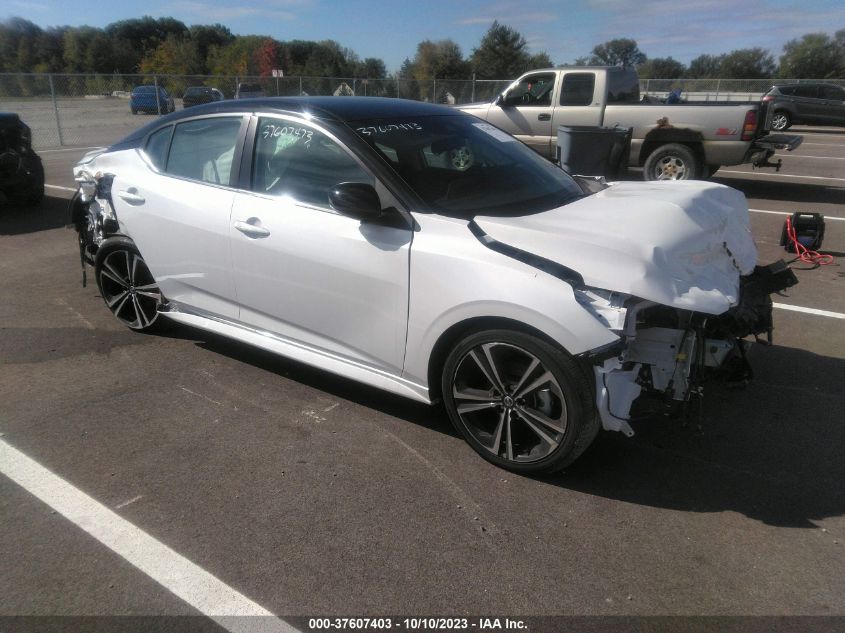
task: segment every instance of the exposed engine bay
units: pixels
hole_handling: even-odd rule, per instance
[[[711,315],[663,306],[647,300],[635,300],[614,294],[607,296],[588,291],[578,293],[581,301],[585,301],[608,321],[608,326],[623,338],[611,351],[590,355],[594,365],[597,405],[603,428],[634,435],[630,425],[632,405],[643,396],[652,398],[685,419],[690,415],[691,408],[703,395],[704,382],[713,379],[739,385],[752,379],[752,371],[746,356],[747,349],[752,343],[746,336],[767,345],[772,343],[772,293],[781,291],[797,283],[797,278],[782,260],[767,266],[757,266],[751,274],[740,278],[741,286],[739,303],[723,314]]]

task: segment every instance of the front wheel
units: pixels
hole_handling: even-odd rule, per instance
[[[162,295],[152,275],[134,243],[126,237],[115,237],[104,242],[97,253],[95,264],[95,274],[100,292],[107,306],[118,320],[131,329],[141,331],[152,331],[159,326],[159,316],[158,309],[162,303]]]
[[[471,446],[485,459],[503,468],[522,473],[545,473],[557,471],[574,461],[594,439],[597,430],[592,388],[584,371],[570,355],[547,342],[529,334],[508,330],[490,330],[468,336],[458,343],[447,359],[442,376],[442,390],[445,406],[454,425]]]
[[[691,150],[686,146],[672,143],[661,146],[654,150],[646,159],[643,170],[643,176],[646,181],[661,180],[691,180],[699,177],[699,162]]]

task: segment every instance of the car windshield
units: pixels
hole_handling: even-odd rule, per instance
[[[202,87],[189,87],[184,94],[191,95],[196,95],[209,93],[212,91],[208,88]]]
[[[349,121],[350,125],[358,135],[385,158],[397,173],[432,210],[447,215],[466,218],[483,215],[518,216],[541,212],[564,205],[584,195],[578,184],[566,173],[511,136],[483,121],[463,115]]]
[[[134,92],[138,94],[145,93],[154,93],[155,91],[155,86],[139,86],[134,89]]]

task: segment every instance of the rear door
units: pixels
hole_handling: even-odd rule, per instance
[[[232,318],[238,314],[229,250],[230,217],[246,119],[240,114],[197,118],[160,129],[149,137],[139,159],[127,160],[125,166],[118,170],[112,185],[112,195],[121,227],[136,243],[166,299],[196,310]]]
[[[488,113],[488,121],[508,132],[542,155],[548,157],[553,156],[556,143],[556,131],[553,135],[552,121],[554,107],[553,98],[556,93],[556,85],[558,73],[547,71],[527,74],[508,90],[498,104],[491,106]]]
[[[603,76],[592,72],[571,71],[562,74],[558,103],[555,109],[553,131],[556,137],[558,125],[573,126],[600,126],[602,122],[603,103],[602,96],[604,91]]]
[[[819,96],[823,103],[823,114],[825,123],[833,125],[845,125],[845,89],[839,86],[829,85],[822,85],[820,88]]]

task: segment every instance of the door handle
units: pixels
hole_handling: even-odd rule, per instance
[[[145,198],[137,193],[137,189],[131,187],[126,190],[120,190],[117,195],[120,198],[126,202],[131,205],[141,205],[145,203]]]
[[[258,218],[250,218],[246,221],[236,221],[234,224],[234,228],[243,233],[249,237],[254,238],[266,237],[271,234],[269,230],[259,225],[260,221]]]
[[[551,120],[551,114],[547,113],[542,113],[538,115],[538,120],[543,121],[547,121]]]

